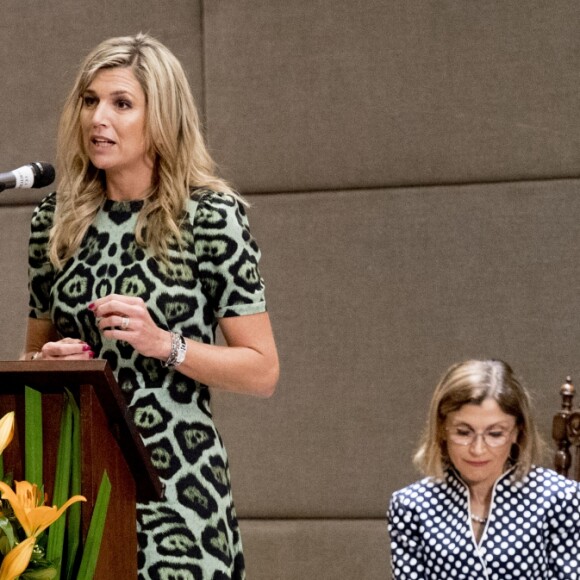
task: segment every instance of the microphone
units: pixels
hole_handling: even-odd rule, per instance
[[[34,162],[11,171],[4,173],[0,173],[0,192],[5,189],[16,188],[28,189],[31,188],[40,188],[51,184],[55,178],[55,171],[53,166],[47,163]]]

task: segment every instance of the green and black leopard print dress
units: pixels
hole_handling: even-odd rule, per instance
[[[138,427],[166,489],[164,501],[138,504],[139,579],[240,579],[245,577],[240,535],[231,493],[227,455],[212,419],[209,389],[175,371],[164,368],[159,360],[141,356],[128,343],[105,339],[96,328],[94,315],[87,307],[94,299],[114,293],[141,297],[147,304],[152,317],[160,327],[182,332],[184,336],[207,343],[214,343],[218,318],[265,312],[264,286],[258,270],[259,250],[250,233],[243,206],[231,196],[200,189],[192,194],[184,221],[182,249],[171,247],[169,266],[155,260],[135,242],[134,232],[137,216],[144,201],[121,202],[106,200],[76,253],[60,271],[55,271],[47,256],[48,234],[53,221],[57,195],[51,193],[37,207],[32,218],[29,254],[30,317],[51,318],[62,337],[78,337],[91,345],[97,357],[109,360]]]

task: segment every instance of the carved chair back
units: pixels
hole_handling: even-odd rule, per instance
[[[554,460],[555,470],[560,474],[575,480],[580,481],[580,408],[573,409],[575,389],[570,377],[567,377],[566,382],[561,386],[560,391],[562,402],[561,408],[553,417],[552,435],[557,447]]]

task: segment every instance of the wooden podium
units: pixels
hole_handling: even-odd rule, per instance
[[[106,523],[94,580],[109,580],[114,577],[124,580],[137,579],[136,501],[144,502],[161,498],[164,491],[152,465],[150,457],[132,421],[121,391],[107,362],[103,360],[87,361],[0,361],[0,416],[9,411],[16,411],[16,431],[13,441],[3,453],[5,470],[14,472],[14,480],[23,480],[24,418],[24,387],[28,386],[42,393],[43,413],[44,485],[51,506],[64,390],[72,392],[80,408],[81,430],[82,493],[87,499],[81,509],[83,539],[87,534],[91,516],[104,470],[108,473],[112,487]]]

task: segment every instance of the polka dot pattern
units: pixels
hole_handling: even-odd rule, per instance
[[[470,523],[468,488],[454,470],[448,470],[444,481],[426,478],[394,493],[387,514],[388,525],[391,541],[393,580],[548,580],[555,579],[580,580],[580,483],[569,480],[548,469],[534,467],[522,481],[514,482],[511,471],[503,475],[495,484],[488,521],[478,546],[475,540]]]

